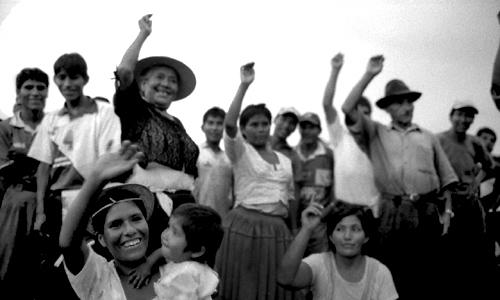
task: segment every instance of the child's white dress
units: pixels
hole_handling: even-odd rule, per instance
[[[194,261],[188,261],[179,263],[170,262],[160,268],[161,277],[153,286],[157,296],[153,300],[207,300],[212,299],[211,295],[215,293],[219,280],[217,273],[208,266]]]

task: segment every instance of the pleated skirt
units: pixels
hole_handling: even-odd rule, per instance
[[[224,221],[225,234],[216,259],[216,269],[220,278],[220,285],[218,289],[217,299],[232,300],[270,300],[297,299],[301,298],[301,293],[287,290],[277,284],[277,272],[281,260],[292,240],[292,236],[284,221],[281,217],[243,208],[237,207],[228,213]]]

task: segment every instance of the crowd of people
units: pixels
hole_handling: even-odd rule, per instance
[[[315,112],[302,112],[286,105],[273,116],[264,103],[243,106],[245,95],[256,77],[253,61],[240,67],[240,84],[227,111],[219,107],[209,108],[200,119],[206,140],[197,146],[179,119],[167,112],[172,103],[189,96],[197,86],[194,72],[181,61],[161,55],[139,59],[140,50],[152,31],[151,14],[140,18],[138,35],[126,51],[115,73],[115,93],[112,100],[87,96],[83,90],[89,79],[85,59],[77,53],[64,54],[55,61],[53,81],[65,100],[60,110],[44,113],[50,77],[39,68],[25,68],[16,76],[16,96],[13,116],[0,122],[0,294],[11,299],[219,299],[223,300],[338,299],[497,299],[500,295],[496,285],[500,279],[500,159],[492,154],[497,137],[495,130],[485,126],[472,135],[469,129],[480,112],[473,100],[457,100],[449,109],[450,129],[437,134],[413,122],[413,110],[423,92],[411,89],[401,78],[387,81],[384,95],[374,105],[390,115],[390,125],[372,119],[372,103],[362,93],[384,68],[384,55],[370,57],[366,69],[343,103],[334,103],[336,86],[345,59],[340,52],[330,60],[331,70],[322,99],[317,99],[324,112],[324,120]],[[491,93],[494,102],[500,110],[500,45],[494,65]],[[286,139],[298,128],[301,140],[293,147]],[[329,141],[319,138],[323,129],[327,129]]]

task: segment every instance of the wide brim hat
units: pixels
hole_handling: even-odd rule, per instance
[[[186,65],[180,61],[169,57],[163,56],[152,56],[139,60],[136,64],[134,72],[134,76],[138,84],[147,71],[154,67],[160,66],[164,66],[168,67],[172,69],[177,73],[178,77],[178,90],[176,99],[174,101],[180,100],[188,96],[192,93],[195,88],[196,84],[196,78],[192,70]]]
[[[393,79],[386,84],[385,91],[385,96],[377,101],[376,104],[379,108],[383,109],[387,107],[391,104],[402,98],[404,98],[411,102],[413,102],[420,98],[422,94],[421,92],[410,90],[406,84],[401,80],[397,79]]]
[[[125,201],[140,201],[145,209],[145,217],[148,221],[153,213],[155,205],[155,196],[147,187],[137,184],[119,184],[103,189],[101,192],[94,200],[90,210],[91,214],[87,227],[88,232],[96,235],[98,231],[93,226],[92,219],[107,210],[116,204]]]

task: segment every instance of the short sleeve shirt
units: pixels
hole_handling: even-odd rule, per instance
[[[197,164],[199,173],[199,177],[195,180],[195,188],[193,194],[198,203],[207,205],[213,208],[223,216],[229,211],[232,205],[232,169],[231,164],[224,151],[214,152],[205,142],[199,146],[200,152]]]
[[[415,124],[404,130],[400,129],[394,125],[386,126],[374,121],[360,113],[358,117],[358,123],[351,125],[356,130],[351,132],[360,146],[370,157],[373,166],[377,189],[382,192],[395,195],[408,194],[425,194],[437,190],[457,181],[457,177],[436,136]]]
[[[371,257],[365,256],[366,260],[364,275],[359,282],[347,282],[338,272],[334,257],[331,252],[324,252],[311,255],[301,260],[311,268],[312,274],[312,282],[313,300],[360,300],[366,287],[368,290],[367,299],[374,300],[390,300],[398,298],[392,276],[388,268],[377,260]],[[373,285],[368,287],[366,286],[369,281],[367,277],[369,268],[375,268],[374,276]],[[333,297],[328,293],[333,289]]]
[[[280,163],[274,165],[267,162],[259,155],[256,149],[245,141],[239,131],[234,138],[230,138],[224,131],[224,140],[226,153],[233,166],[234,180],[235,207],[241,205],[248,208],[254,209],[273,214],[286,216],[288,207],[289,200],[294,198],[294,194],[293,179],[291,161],[283,154],[276,152]]]
[[[341,199],[349,203],[365,205],[371,206],[375,205],[379,195],[379,193],[375,185],[375,180],[372,165],[366,153],[361,150],[353,137],[340,123],[337,117],[335,122],[328,125],[328,130],[330,137],[330,142],[333,147],[335,160],[334,169],[334,181],[335,195],[337,199]]]
[[[73,289],[80,299],[99,300],[126,300],[126,297],[113,261],[108,261],[103,257],[94,252],[90,246],[89,249],[89,255],[82,270],[77,274],[73,274],[65,267],[66,274]]]
[[[108,152],[118,151],[120,144],[120,122],[111,104],[100,101],[95,101],[97,111],[84,114],[76,118],[70,118],[66,108],[46,114],[39,128],[28,155],[37,160],[52,166],[51,176],[52,190],[60,190],[80,187],[84,180],[89,174],[92,166],[99,156]]]

